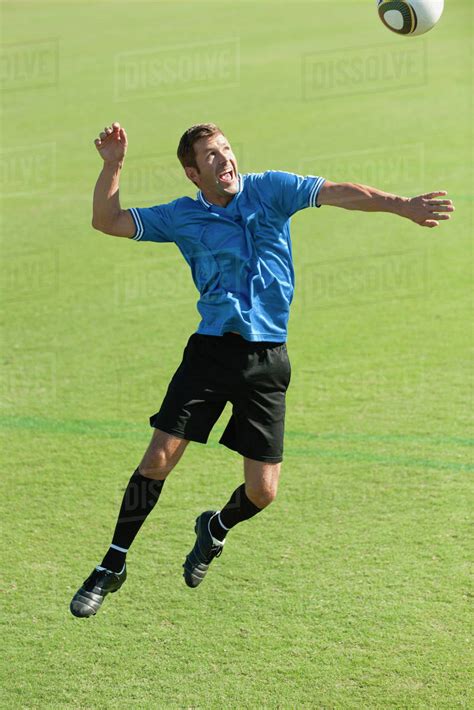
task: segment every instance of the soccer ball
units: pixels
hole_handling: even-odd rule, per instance
[[[398,34],[411,36],[423,34],[431,30],[441,17],[444,7],[444,0],[377,0],[378,10],[379,17],[387,28]]]

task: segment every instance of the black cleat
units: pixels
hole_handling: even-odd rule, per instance
[[[94,569],[90,576],[86,579],[81,587],[74,596],[70,604],[70,611],[75,617],[85,618],[95,615],[101,606],[106,595],[118,591],[125,581],[127,574],[125,565],[123,569],[119,574],[105,569]]]
[[[209,531],[209,521],[216,511],[205,511],[196,519],[195,532],[197,536],[195,544],[192,550],[187,556],[183,565],[184,571],[183,575],[186,583],[189,587],[195,588],[201,583],[204,578],[213,559],[222,553],[223,546],[225,541],[221,542],[212,537]]]

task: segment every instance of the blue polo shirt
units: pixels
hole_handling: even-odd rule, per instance
[[[290,219],[293,214],[308,207],[317,207],[317,197],[325,178],[310,176],[305,177],[281,171],[269,171],[259,174],[239,175],[239,191],[226,207],[210,204],[199,191],[196,198],[182,197],[169,203],[146,208],[130,208],[136,228],[135,241],[175,242],[191,269],[193,279],[200,295],[197,305],[201,318],[197,333],[219,336],[228,331],[239,332],[246,340],[281,342],[286,340],[289,311],[294,289],[294,277],[290,233]]]

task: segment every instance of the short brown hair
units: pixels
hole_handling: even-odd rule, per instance
[[[212,123],[204,123],[195,125],[186,130],[180,140],[177,151],[177,155],[183,167],[192,167],[197,168],[194,145],[199,139],[223,133],[218,126]]]

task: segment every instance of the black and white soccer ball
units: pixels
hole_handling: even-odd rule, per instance
[[[412,36],[424,34],[433,28],[439,20],[443,12],[444,6],[444,0],[377,0],[378,12],[380,18],[385,26],[392,31],[401,35]]]

